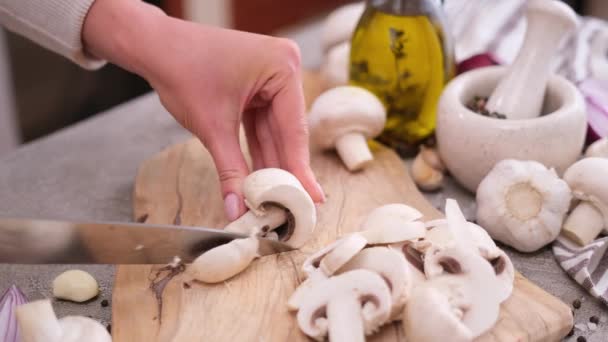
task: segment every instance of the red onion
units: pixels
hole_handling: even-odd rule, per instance
[[[457,74],[461,74],[470,70],[488,66],[498,65],[500,64],[492,54],[488,53],[481,53],[483,54],[478,54],[468,58],[460,62],[457,66]]]
[[[608,135],[608,82],[606,81],[595,79],[587,79],[579,83],[578,87],[586,102],[587,106],[587,118],[589,127],[587,139],[588,143],[590,143]]]
[[[18,326],[15,314],[16,307],[26,303],[27,301],[23,293],[13,284],[2,296],[0,299],[0,341],[9,342],[19,342],[18,330]]]

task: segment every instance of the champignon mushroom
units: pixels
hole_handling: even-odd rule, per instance
[[[477,190],[477,219],[481,226],[495,239],[513,247],[521,252],[531,252],[539,249],[554,240],[559,234],[564,217],[570,205],[571,195],[568,185],[558,177],[554,170],[550,170],[536,161],[503,160],[496,164],[490,172],[482,181]]]
[[[92,342],[111,342],[111,337],[105,327],[93,319],[77,316],[68,316],[58,320],[52,308],[50,300],[46,299],[32,302],[21,305],[16,309],[16,318],[18,322],[22,342],[79,342],[83,341]]]
[[[349,79],[350,43],[348,40],[329,49],[324,59],[320,72],[326,88],[331,88],[346,85]]]
[[[386,247],[371,247],[363,250],[337,271],[336,274],[340,274],[357,269],[365,269],[377,273],[386,281],[391,293],[392,304],[391,319],[401,319],[401,313],[410,293],[412,285],[409,268],[403,256],[397,252]]]
[[[333,274],[350,260],[366,246],[367,240],[359,234],[351,234],[333,242],[310,256],[305,260],[302,269],[308,278],[298,286],[288,301],[288,308],[291,310],[297,310],[301,304],[301,301],[305,299],[308,295],[308,291],[320,280],[325,280]]]
[[[359,20],[365,9],[365,2],[359,2],[342,6],[336,9],[327,16],[321,29],[321,38],[322,50],[325,52],[339,44],[350,40]]]
[[[354,86],[340,86],[329,90],[321,94],[312,104],[309,116],[309,124],[311,131],[311,143],[321,149],[335,149],[346,166],[348,170],[353,171],[359,170],[372,161],[373,157],[367,143],[367,139],[374,138],[383,131],[386,120],[386,111],[384,105],[374,94],[363,88]]]
[[[444,249],[432,248],[425,256],[425,271],[429,279],[427,283],[419,287],[427,287],[434,288],[447,297],[447,301],[452,307],[452,314],[462,322],[470,334],[463,334],[462,338],[470,335],[472,339],[489,330],[495,323],[498,317],[500,304],[502,296],[497,289],[497,282],[494,271],[490,265],[478,254],[463,247],[455,247]],[[414,325],[412,315],[420,318],[420,313],[414,312],[410,306],[418,307],[420,298],[414,298],[418,293],[414,293],[411,298],[411,303],[406,304],[406,324],[405,328],[407,339],[410,340],[408,334],[412,334],[418,337],[411,340],[420,341],[436,341],[428,336],[433,336],[434,332],[423,324]],[[454,317],[448,320],[448,325],[453,325]],[[442,301],[438,303],[426,303],[431,306],[440,305]],[[423,293],[422,296],[434,296],[428,293]],[[464,331],[460,327],[455,331]]]
[[[382,206],[371,211],[361,225],[361,231],[358,233],[367,239],[369,245],[397,243],[424,237],[426,233],[426,229],[424,223],[418,221],[423,215],[417,210],[404,204],[395,203]]]
[[[591,157],[608,158],[608,137],[605,137],[601,139],[596,141],[587,148],[585,153],[585,157]]]
[[[243,271],[258,255],[258,236],[265,237],[272,233],[281,241],[295,248],[301,247],[312,235],[316,222],[316,210],[313,201],[295,176],[288,172],[280,169],[269,168],[256,171],[250,174],[244,181],[243,190],[246,204],[250,210],[238,219],[226,226],[225,230],[237,233],[251,235],[246,239],[236,239],[227,244],[219,246],[204,253],[195,260],[188,270],[193,278],[204,282],[213,283],[223,281]]]
[[[608,159],[592,157],[593,158],[585,158],[577,162],[568,168],[564,174],[564,179],[571,188],[573,195],[579,202],[574,208],[564,223],[562,234],[577,243],[584,246],[596,238],[602,230],[608,228]]]
[[[315,284],[300,307],[297,316],[298,325],[307,336],[322,342],[329,333],[329,341],[338,341],[361,342],[365,341],[365,336],[374,332],[389,319],[391,311],[391,296],[388,286],[381,276],[371,271],[361,269],[350,271]]]

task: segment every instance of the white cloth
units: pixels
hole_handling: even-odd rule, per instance
[[[83,25],[87,14],[95,0],[0,0],[0,24],[9,30],[26,37],[40,45],[71,60],[86,69],[97,69],[104,65],[105,61],[97,59],[87,54],[83,49],[82,36]]]

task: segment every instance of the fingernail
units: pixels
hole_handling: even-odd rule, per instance
[[[236,194],[232,193],[230,193],[225,197],[224,202],[225,215],[229,221],[233,221],[237,219],[238,218],[239,210],[239,198]]]
[[[323,189],[321,185],[317,181],[317,189],[319,193],[320,193],[322,197],[321,198],[321,203],[324,203],[326,201],[326,197]]]

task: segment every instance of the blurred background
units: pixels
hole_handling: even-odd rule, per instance
[[[150,91],[150,87],[144,80],[113,65],[107,65],[103,69],[93,72],[84,70],[65,59],[41,48],[25,39],[0,29],[0,156],[23,143],[39,138]],[[331,10],[350,1],[344,0],[161,0],[148,2],[160,7],[172,16],[203,23],[253,32],[276,35],[293,39],[301,46],[304,68],[316,69],[321,62],[322,55],[319,43],[320,23]],[[608,19],[608,0],[567,0],[579,13]],[[454,0],[459,1],[477,1],[473,0]]]

